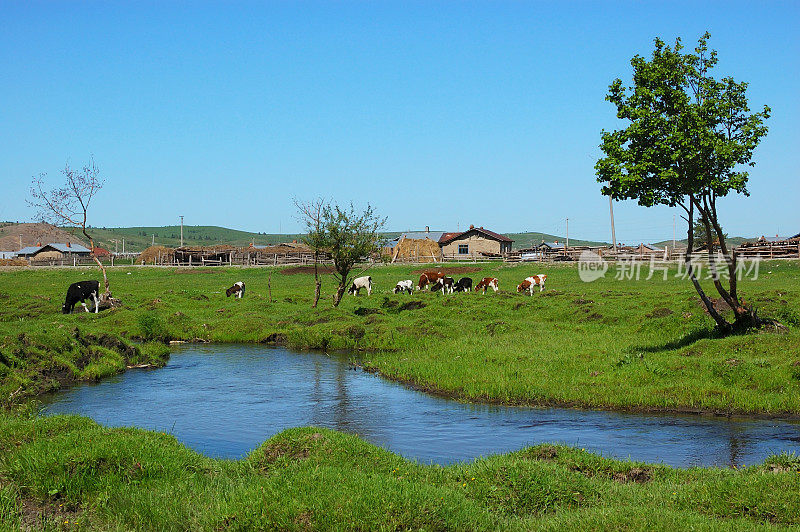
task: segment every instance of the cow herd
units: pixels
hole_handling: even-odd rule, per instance
[[[432,292],[441,291],[443,295],[458,292],[482,291],[484,295],[489,288],[495,292],[499,291],[499,282],[497,278],[491,277],[484,277],[473,287],[473,280],[468,277],[462,277],[456,282],[454,278],[447,276],[441,271],[426,271],[421,274],[418,284],[415,286],[412,280],[404,280],[397,282],[393,290],[395,294],[406,292],[411,295],[414,290],[425,290],[429,285]],[[62,307],[62,312],[66,314],[71,313],[79,301],[82,305],[85,311],[89,311],[84,301],[91,298],[94,302],[94,313],[98,311],[99,282],[95,280],[87,280],[71,284],[68,288],[65,302]],[[547,275],[539,274],[525,278],[517,287],[517,293],[527,291],[533,297],[534,289],[537,285],[540,292],[544,290]],[[348,290],[349,295],[358,295],[361,289],[366,289],[367,295],[371,295],[373,285],[371,276],[361,276],[353,280]],[[225,291],[227,297],[233,295],[237,298],[241,299],[245,292],[245,285],[244,281],[238,281]]]
[[[462,277],[456,282],[454,278],[447,276],[442,271],[425,271],[421,275],[416,288],[411,280],[403,280],[398,282],[393,290],[394,294],[405,292],[410,294],[415,290],[425,290],[429,285],[432,292],[441,291],[443,295],[458,292],[482,291],[484,295],[489,288],[495,292],[499,291],[499,282],[497,278],[491,277],[484,277],[473,287],[473,280],[468,277]],[[517,292],[528,291],[532,297],[534,287],[538,286],[541,293],[544,289],[547,276],[543,273],[525,278],[517,287]],[[362,277],[355,280],[351,290],[351,294],[357,294],[356,284],[368,280],[370,289],[367,293],[371,293],[371,277]]]

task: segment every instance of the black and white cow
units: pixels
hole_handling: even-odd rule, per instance
[[[462,277],[456,284],[454,290],[456,292],[470,292],[472,288],[473,283],[471,278],[467,277]]]
[[[92,298],[94,302],[94,312],[98,314],[98,307],[99,281],[95,280],[86,280],[71,284],[68,288],[65,301],[62,307],[62,313],[67,314],[71,313],[78,302],[82,304],[85,311],[89,312],[84,300]]]
[[[234,294],[237,298],[241,299],[245,291],[245,282],[239,281],[232,286],[226,290],[226,298]]]
[[[431,289],[431,291],[436,291],[441,290],[443,294],[453,293],[455,285],[455,281],[452,277],[444,276],[436,282]]]
[[[372,283],[371,276],[362,276],[354,279],[352,284],[350,288],[348,289],[348,293],[352,295],[359,295],[360,289],[365,288],[367,291],[368,295],[371,295]]]
[[[404,281],[399,281],[396,285],[394,289],[394,294],[401,293],[407,291],[408,294],[412,294],[414,285],[412,280],[402,280]]]

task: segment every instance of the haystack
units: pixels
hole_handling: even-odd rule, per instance
[[[397,245],[393,250],[392,257],[392,263],[398,260],[439,261],[441,258],[441,250],[438,243],[428,238],[420,239],[415,239],[401,238]]]
[[[173,262],[175,250],[174,249],[161,246],[150,246],[140,253],[138,260],[140,264],[159,264],[169,263]]]

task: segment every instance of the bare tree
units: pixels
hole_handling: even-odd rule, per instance
[[[326,243],[326,238],[323,225],[323,211],[327,205],[327,201],[321,198],[306,202],[301,201],[295,198],[294,203],[298,211],[298,219],[306,225],[306,233],[302,240],[308,246],[312,249],[314,256],[314,265],[315,287],[313,303],[311,308],[316,308],[321,294],[321,281],[318,272],[318,262],[320,253],[324,250]]]
[[[73,170],[68,162],[61,172],[64,177],[65,182],[63,186],[50,189],[45,183],[46,173],[41,173],[33,178],[30,192],[32,199],[27,202],[37,209],[37,218],[55,225],[80,229],[89,242],[92,256],[102,272],[104,280],[105,293],[101,295],[101,301],[109,301],[111,297],[106,269],[94,252],[94,241],[87,230],[87,213],[94,195],[104,186],[104,180],[100,175],[99,169],[92,157],[88,163],[79,170]]]

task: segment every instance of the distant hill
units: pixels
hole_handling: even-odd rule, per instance
[[[89,231],[95,240],[95,245],[114,251],[122,251],[122,240],[125,239],[125,251],[139,252],[150,246],[153,242],[168,247],[178,247],[180,243],[180,225],[155,227],[121,227],[115,228],[91,227]],[[252,242],[258,245],[274,244],[296,240],[300,241],[303,235],[299,234],[272,234],[244,231],[215,226],[184,226],[184,244],[190,246],[225,244],[241,247],[246,247]],[[0,221],[0,251],[15,251],[19,249],[19,235],[23,235],[23,246],[35,245],[39,240],[43,243],[68,241],[72,243],[88,244],[79,232],[71,229],[67,230],[40,223],[28,223],[20,224]],[[563,236],[537,232],[505,233],[505,235],[514,240],[513,249],[521,249],[532,247],[542,242],[565,241]],[[609,243],[570,238],[570,245],[581,246],[594,246],[609,245]],[[745,241],[753,241],[757,238],[731,237],[727,240],[733,247]],[[660,247],[673,244],[671,240],[651,243]],[[390,239],[400,235],[400,232],[385,232],[384,236]],[[686,246],[686,239],[682,239],[678,243]]]
[[[44,223],[12,223],[4,222],[0,224],[0,251],[18,251],[20,248],[20,239],[23,247],[38,245],[39,241],[43,244],[54,243],[63,243],[80,244],[88,247],[88,243],[79,232],[72,232]]]
[[[92,227],[90,233],[95,238],[99,245],[113,251],[117,249],[122,252],[122,240],[125,239],[125,250],[137,252],[149,247],[153,243],[167,247],[176,247],[180,246],[181,229],[179,225],[155,227],[120,227],[116,228]],[[227,244],[239,247],[245,247],[253,243],[257,245],[275,244],[300,239],[303,235],[293,234],[270,234],[244,231],[215,226],[183,226],[183,241],[185,246],[207,246],[219,244]]]
[[[729,237],[725,239],[728,246],[734,247],[738,246],[744,242],[753,242],[758,240],[758,237],[749,238],[745,237]],[[663,247],[667,246],[671,247],[673,242],[672,240],[666,240],[658,242],[651,243],[659,247]],[[676,241],[676,246],[685,248],[688,244],[688,240],[684,238]],[[695,243],[695,248],[699,245],[696,241]]]

